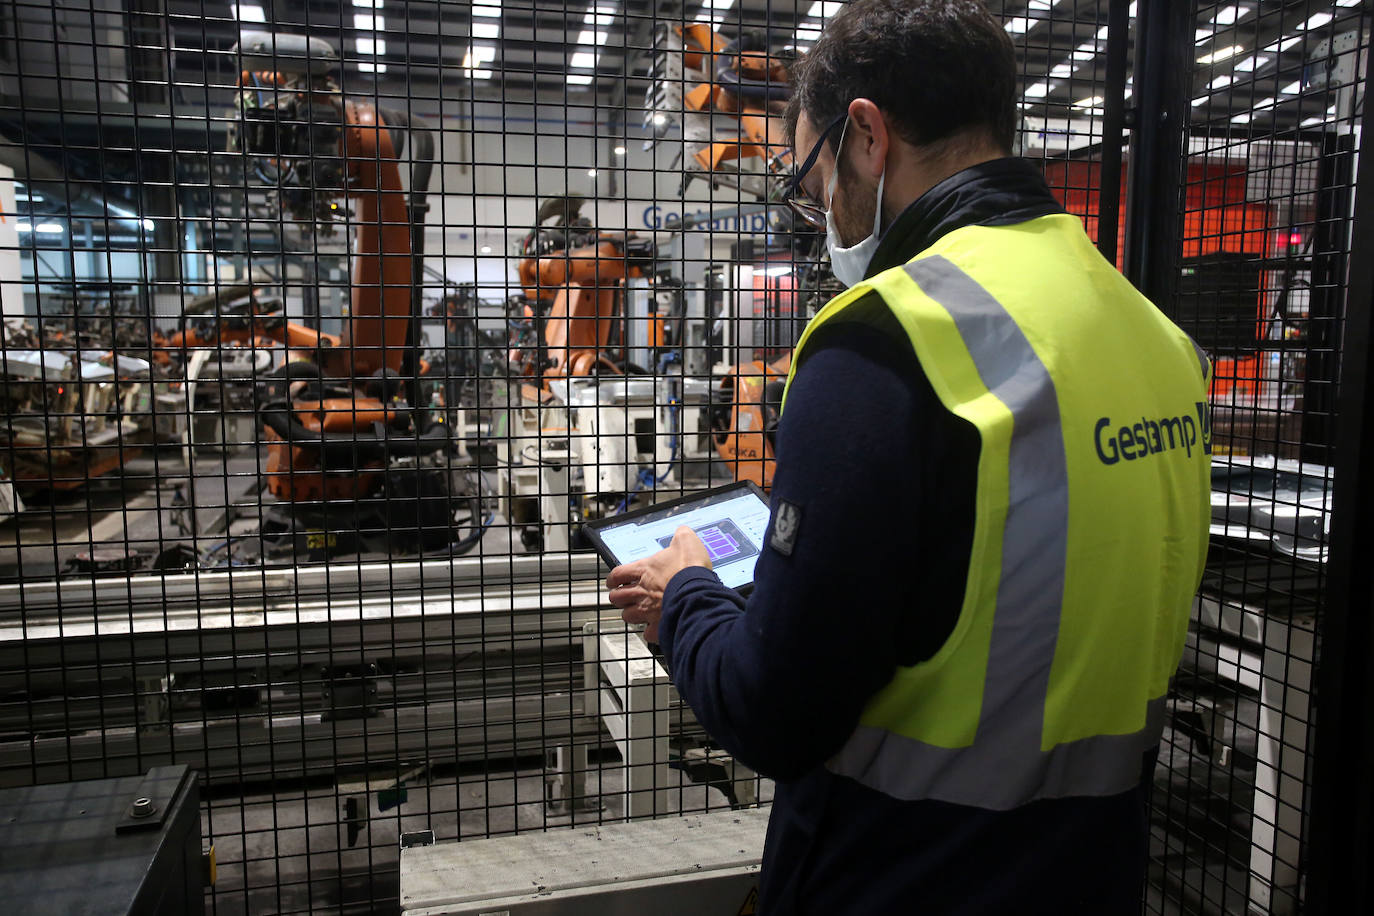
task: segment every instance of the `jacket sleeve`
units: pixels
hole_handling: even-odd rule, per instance
[[[665,589],[660,636],[676,687],[715,740],[757,771],[777,779],[795,778],[834,754],[854,730],[866,701],[889,681],[903,649],[898,644],[908,629],[903,620],[918,612],[919,562],[913,555],[913,532],[921,524],[915,457],[925,414],[939,409],[908,345],[864,325],[841,324],[817,330],[793,382],[777,433],[777,465],[771,493],[773,520],[756,566],[755,588],[747,602],[708,571],[697,567],[677,574]],[[788,503],[801,514],[791,545],[773,543],[780,504]]]

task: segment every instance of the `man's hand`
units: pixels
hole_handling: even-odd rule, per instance
[[[712,568],[709,552],[695,532],[689,526],[678,527],[670,546],[650,557],[617,567],[609,575],[607,581],[611,602],[622,610],[622,619],[629,623],[644,623],[648,625],[644,635],[647,641],[657,643],[663,591],[670,580],[683,569],[694,566]]]

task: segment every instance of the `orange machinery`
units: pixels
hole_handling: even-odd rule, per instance
[[[350,313],[339,336],[329,335],[270,316],[247,315],[220,322],[212,334],[215,345],[264,337],[285,345],[293,358],[278,370],[259,411],[268,442],[267,475],[268,490],[286,503],[354,500],[376,495],[383,486],[381,471],[392,454],[442,451],[445,439],[420,437],[415,413],[405,401],[402,377],[419,374],[414,339],[425,201],[434,143],[428,130],[399,112],[380,110],[369,102],[345,99],[331,75],[338,56],[327,43],[302,36],[247,33],[237,49],[245,65],[240,82],[237,147],[252,158],[259,177],[276,182],[281,205],[295,219],[330,229],[338,215],[337,197],[344,196],[356,205]],[[402,184],[399,161],[407,135],[414,146],[409,155],[416,163],[409,197]]]
[[[655,39],[646,104],[645,128],[660,140],[675,122],[680,125],[688,153],[683,183],[700,176],[715,185],[735,187],[758,198],[770,198],[792,167],[792,151],[785,141],[781,115],[790,94],[788,58],[767,51],[766,37],[749,31],[730,41],[705,23],[660,26]],[[717,114],[730,115],[728,119],[715,118]]]
[[[731,186],[762,200],[775,200],[793,169],[793,152],[785,141],[781,115],[790,96],[789,59],[767,51],[767,38],[749,31],[730,41],[706,23],[661,26],[656,38],[646,105],[646,126],[656,140],[665,136],[674,121],[680,124],[687,151],[686,178],[703,177],[713,185]],[[715,449],[737,480],[750,480],[767,489],[771,485],[774,463],[774,434],[791,352],[773,360],[753,359],[731,368],[720,380],[713,395],[709,413]],[[793,291],[789,301],[800,299]]]
[[[509,355],[515,374],[536,379],[545,391],[550,380],[608,372],[624,373],[624,284],[627,279],[645,277],[654,260],[652,244],[628,234],[598,233],[581,213],[583,200],[577,196],[547,200],[538,213],[536,226],[524,239],[518,273],[524,296],[520,320],[521,336]],[[653,346],[663,345],[663,321],[653,318],[649,334]]]
[[[287,509],[286,532],[329,527],[372,526],[384,541],[393,537],[405,517],[441,539],[452,533],[448,502],[449,475],[441,456],[450,445],[446,424],[431,424],[419,397],[419,329],[425,201],[434,154],[432,133],[419,119],[344,97],[332,75],[339,62],[332,45],[306,36],[246,32],[235,49],[243,63],[233,147],[246,155],[261,180],[274,184],[281,209],[326,235],[341,216],[339,198],[352,202],[354,235],[350,311],[338,336],[290,323],[278,315],[246,314],[220,316],[208,327],[185,329],[170,344],[240,344],[265,339],[285,347],[289,358],[259,386],[258,416],[267,442],[267,488]],[[403,186],[399,163],[403,154],[411,167],[409,191]]]

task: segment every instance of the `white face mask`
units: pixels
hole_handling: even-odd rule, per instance
[[[868,237],[849,247],[843,246],[834,222],[833,211],[834,196],[840,165],[839,160],[847,127],[847,121],[837,146],[834,168],[826,190],[831,207],[826,211],[827,243],[833,275],[847,287],[852,287],[863,280],[878,244],[881,224],[882,195],[885,177],[885,165],[878,184],[873,230]]]

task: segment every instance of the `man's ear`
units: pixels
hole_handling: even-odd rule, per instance
[[[850,122],[845,142],[847,150],[846,155],[861,174],[866,174],[875,179],[883,172],[891,139],[883,114],[875,103],[865,98],[858,98],[851,102],[848,109]]]

